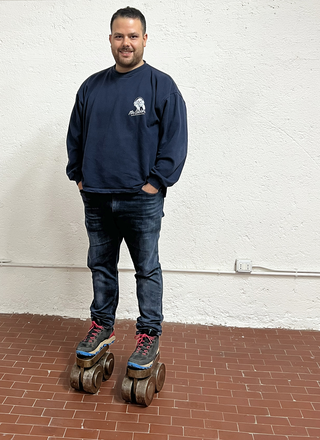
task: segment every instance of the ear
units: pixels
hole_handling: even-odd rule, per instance
[[[111,45],[111,40],[112,36],[110,33],[109,37],[109,41]]]
[[[143,43],[144,47],[146,47],[147,39],[148,39],[148,35],[146,34],[144,34],[143,39]]]

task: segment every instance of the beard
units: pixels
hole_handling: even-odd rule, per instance
[[[143,55],[143,48],[140,49],[140,48],[132,50],[132,49],[125,50],[125,48],[124,48],[117,50],[113,50],[112,53],[116,63],[116,65],[124,69],[132,69],[136,67],[142,63]]]

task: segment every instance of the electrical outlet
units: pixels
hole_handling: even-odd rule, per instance
[[[236,272],[243,273],[251,273],[252,271],[252,260],[238,259],[235,261],[235,268]]]

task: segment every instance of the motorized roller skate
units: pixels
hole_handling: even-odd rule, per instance
[[[110,345],[114,342],[115,338],[113,330],[107,330],[93,322],[91,327],[85,339],[79,343],[76,352],[76,362],[71,369],[70,378],[70,384],[72,388],[94,394],[99,390],[102,382],[108,380],[112,374],[114,367],[114,355],[108,351]]]
[[[126,374],[122,383],[121,394],[123,399],[128,402],[135,403],[146,406],[149,406],[153,400],[154,394],[160,392],[164,384],[166,372],[165,364],[159,362],[160,358],[159,345],[159,337],[156,335],[151,337],[152,331],[148,334],[140,334],[136,336],[138,343],[135,351],[129,359]]]

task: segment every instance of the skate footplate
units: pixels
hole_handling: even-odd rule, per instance
[[[71,387],[77,390],[82,390],[92,394],[96,393],[100,388],[102,381],[106,381],[111,377],[114,367],[114,355],[109,351],[109,345],[107,345],[101,349],[99,353],[92,357],[76,354],[76,362],[73,366],[70,375],[70,383]]]
[[[127,366],[127,372],[123,380],[121,392],[122,397],[125,401],[135,403],[146,406],[149,406],[153,400],[154,394],[160,392],[164,384],[166,372],[165,364],[159,362],[160,357],[160,353],[159,353],[153,363],[152,367],[148,369],[134,369]]]

